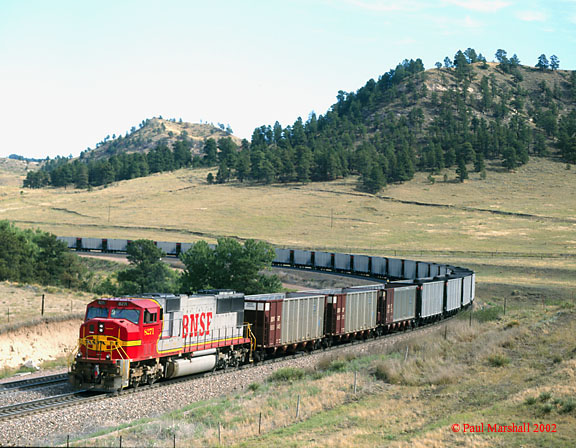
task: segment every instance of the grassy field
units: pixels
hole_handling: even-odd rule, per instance
[[[481,181],[475,173],[465,184],[439,181],[431,185],[420,172],[412,182],[388,187],[378,197],[355,191],[355,178],[325,183],[255,186],[231,184],[209,186],[205,180],[208,170],[183,170],[115,184],[109,187],[91,191],[54,189],[48,190],[25,190],[8,185],[0,187],[0,217],[23,227],[39,227],[58,235],[117,238],[143,238],[172,241],[192,241],[227,236],[262,239],[278,245],[382,254],[400,255],[415,252],[425,260],[449,251],[460,252],[476,251],[480,253],[511,252],[528,255],[543,254],[576,254],[576,170],[566,170],[563,164],[544,160],[530,163],[512,174],[489,171],[487,180]]]

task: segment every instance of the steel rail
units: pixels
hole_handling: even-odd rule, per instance
[[[56,384],[66,382],[68,381],[68,373],[63,373],[61,374],[57,374],[38,377],[21,380],[12,381],[0,384],[0,394],[17,390],[23,390],[42,387]]]
[[[86,396],[86,391],[78,391],[76,392],[68,393],[21,403],[0,407],[0,421],[8,420],[14,418],[38,413],[59,408],[67,407],[86,402],[101,400],[107,398],[107,395],[90,395]]]

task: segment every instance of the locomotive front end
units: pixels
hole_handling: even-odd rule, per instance
[[[77,389],[85,389],[108,392],[117,391],[129,385],[130,367],[130,360],[135,358],[142,344],[140,333],[141,310],[128,301],[110,300],[99,300],[89,304],[86,314],[86,318],[80,329],[79,342],[79,350],[69,371],[69,379],[72,386]]]

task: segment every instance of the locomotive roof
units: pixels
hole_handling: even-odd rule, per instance
[[[102,298],[94,300],[88,304],[91,305],[102,305],[117,304],[121,307],[122,302],[131,304],[142,307],[148,305],[148,306],[157,305],[153,298],[147,297],[115,297],[111,298]]]

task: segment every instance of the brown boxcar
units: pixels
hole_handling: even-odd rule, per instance
[[[251,329],[257,341],[257,347],[264,348],[278,346],[281,342],[282,314],[282,307],[285,294],[265,294],[259,295],[245,296],[244,309],[244,319],[251,325]]]

